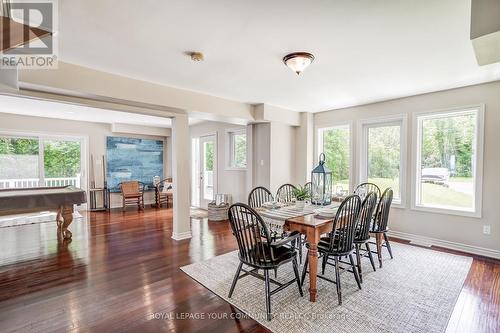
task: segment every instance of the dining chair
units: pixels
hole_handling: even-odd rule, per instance
[[[122,210],[125,211],[127,205],[137,205],[139,209],[144,209],[144,195],[143,197],[144,189],[144,184],[136,180],[126,181],[119,184],[119,187],[121,191],[122,199]]]
[[[356,187],[353,193],[359,195],[362,199],[371,192],[375,192],[377,194],[377,198],[381,198],[381,191],[379,187],[376,184],[368,182],[367,182],[359,184]]]
[[[280,202],[288,203],[292,202],[295,197],[293,193],[293,192],[296,188],[294,185],[290,184],[284,184],[279,187],[277,191],[276,198],[277,201]]]
[[[361,283],[363,282],[362,273],[361,257],[368,255],[372,266],[373,270],[376,271],[375,265],[371,250],[369,246],[370,234],[369,234],[372,221],[373,221],[373,213],[376,207],[377,203],[377,196],[376,192],[370,192],[365,198],[362,203],[360,214],[359,213],[356,229],[354,240],[356,255],[358,271]],[[363,244],[365,244],[366,252],[361,255],[360,251]]]
[[[390,255],[391,259],[393,259],[392,251],[387,234],[389,230],[388,225],[388,220],[391,206],[393,198],[393,191],[391,188],[387,188],[384,192],[377,206],[372,226],[369,233],[375,236],[376,242],[375,242],[377,251],[371,251],[377,254],[379,262],[379,267],[382,268],[382,248],[386,247]],[[373,242],[370,243],[374,244]]]
[[[339,305],[342,305],[342,298],[340,276],[340,269],[345,269],[340,267],[340,263],[346,264],[350,265],[359,289],[361,289],[361,285],[356,265],[355,265],[352,254],[355,250],[354,245],[354,239],[358,217],[361,207],[361,200],[358,195],[350,195],[343,201],[338,209],[333,222],[332,230],[327,237],[321,237],[316,249],[322,259],[322,273],[317,277],[336,284]],[[325,270],[327,265],[331,265],[335,267],[335,281],[330,279],[325,276]],[[304,282],[307,271],[309,258],[309,253],[306,257],[301,279],[301,284],[305,283]],[[349,257],[350,262],[345,262],[340,259],[343,257]],[[333,265],[330,261],[332,257],[334,261]],[[309,252],[309,244],[306,245]]]
[[[164,203],[168,209],[169,202],[170,203],[171,203],[173,198],[173,191],[172,193],[173,187],[172,178],[170,177],[165,179],[164,179],[159,182],[155,185],[155,196],[156,206],[161,208],[161,207]]]
[[[257,208],[262,207],[262,206],[265,202],[269,202],[273,200],[273,197],[271,193],[267,188],[260,186],[251,190],[251,191],[248,197],[248,205],[253,208]]]
[[[284,246],[296,240],[300,236],[300,232],[293,232],[287,237],[274,242],[272,241],[267,227],[262,218],[254,209],[247,205],[242,203],[238,203],[232,205],[229,209],[229,219],[232,231],[237,241],[239,251],[238,254],[240,262],[232,282],[228,297],[231,298],[238,280],[249,275],[250,275],[265,281],[266,310],[266,317],[269,322],[271,319],[271,296],[296,282],[300,296],[303,296],[300,280],[297,261],[297,255],[294,249],[290,246]],[[285,283],[281,283],[269,277],[269,270],[276,270],[279,266],[292,262],[295,278]],[[279,287],[271,291],[270,282]],[[264,277],[258,273],[259,270],[263,270]],[[253,293],[255,290],[246,290],[247,293]],[[250,267],[250,269],[243,269],[243,265]],[[240,275],[241,271],[245,272]]]

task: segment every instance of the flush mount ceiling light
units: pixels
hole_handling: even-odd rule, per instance
[[[284,64],[291,69],[298,75],[304,71],[313,61],[315,58],[311,53],[303,52],[297,52],[286,55],[283,59]]]

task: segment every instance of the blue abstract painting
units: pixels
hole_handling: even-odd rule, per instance
[[[163,177],[163,141],[159,140],[140,139],[120,137],[107,137],[107,179],[108,187],[111,192],[120,192],[119,185],[122,181],[137,180],[144,183],[146,190],[154,189],[153,180],[153,176],[158,176]]]

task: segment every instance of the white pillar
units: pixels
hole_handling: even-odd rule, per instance
[[[189,164],[190,156],[190,152],[188,119],[187,115],[177,115],[173,118],[172,131],[172,174],[174,186],[173,187],[173,228],[172,239],[179,240],[191,238],[190,209],[189,197],[190,185],[189,173],[190,168]]]

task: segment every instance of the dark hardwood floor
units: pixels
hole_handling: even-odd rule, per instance
[[[236,249],[236,244],[227,222],[192,221],[193,239],[178,242],[171,240],[172,224],[171,209],[147,209],[140,213],[131,209],[127,212],[115,211],[108,213],[86,213],[82,222],[76,221],[72,224],[73,241],[66,246],[57,242],[54,223],[48,223],[0,229],[0,332],[152,332],[161,331],[184,332],[267,332],[258,323],[248,318],[240,318],[241,313],[183,273],[179,267],[216,256]],[[474,261],[448,326],[447,332],[500,332],[500,261],[474,256]],[[194,319],[183,319],[189,315],[198,317]]]

